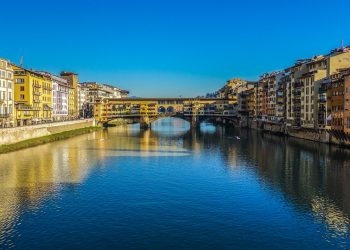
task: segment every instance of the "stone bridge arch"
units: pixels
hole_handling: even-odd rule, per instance
[[[166,113],[166,108],[163,106],[159,106],[158,109],[158,113]]]
[[[172,106],[168,106],[166,110],[167,110],[168,113],[174,113],[175,112],[175,108]]]

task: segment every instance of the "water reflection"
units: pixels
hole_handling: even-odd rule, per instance
[[[208,148],[213,149],[220,153],[223,159],[227,162],[226,166],[233,171],[238,167],[251,168],[257,172],[263,182],[275,189],[281,190],[287,199],[299,209],[310,211],[316,220],[327,225],[329,229],[339,236],[350,237],[350,167],[349,163],[350,155],[350,150],[292,138],[285,138],[274,135],[262,133],[250,130],[241,130],[225,127],[217,127],[214,133],[207,133],[205,127],[200,131],[192,131],[186,135],[186,147],[197,152],[201,152]],[[209,132],[214,128],[209,125]]]
[[[66,188],[84,184],[95,170],[111,167],[105,161],[112,158],[115,163],[124,157],[158,158],[163,156],[168,161],[173,157],[193,157],[194,161],[206,155],[212,157],[213,163],[222,166],[228,173],[238,171],[249,171],[255,174],[257,180],[264,186],[282,194],[291,206],[302,213],[311,215],[313,220],[327,228],[329,234],[324,237],[342,237],[347,240],[350,235],[350,150],[289,138],[284,138],[249,130],[239,130],[227,127],[215,127],[209,124],[203,124],[201,128],[196,130],[189,130],[189,123],[176,119],[163,119],[152,125],[152,130],[140,131],[137,125],[133,126],[118,127],[74,138],[0,156],[0,244],[9,247],[15,245],[14,239],[22,233],[16,229],[21,222],[22,213],[32,213],[41,209],[44,202],[57,196]]]

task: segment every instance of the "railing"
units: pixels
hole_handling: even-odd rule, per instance
[[[18,105],[17,104],[16,109],[22,111],[29,110],[33,110],[33,107],[24,105]]]

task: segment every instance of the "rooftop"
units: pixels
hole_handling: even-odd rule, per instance
[[[62,76],[76,75],[79,75],[73,72],[67,72],[63,71],[59,74]]]

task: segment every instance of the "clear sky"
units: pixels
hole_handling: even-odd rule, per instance
[[[331,48],[339,47],[342,39],[348,44],[350,43],[350,0],[264,0],[226,1],[156,0],[142,1],[128,0],[118,1],[92,0],[78,1],[73,0],[47,1],[19,1],[1,1],[1,23],[0,56],[19,64],[20,56],[24,56],[24,66],[28,68],[39,69],[57,73],[62,70],[73,71],[79,74],[80,81],[98,81],[108,83],[130,90],[132,96],[155,97],[197,96],[213,91],[224,85],[226,80],[235,77],[240,77],[250,80],[256,79],[261,73],[281,69],[290,65],[297,59],[327,53]]]

